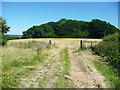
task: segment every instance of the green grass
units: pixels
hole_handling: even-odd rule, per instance
[[[29,71],[30,73],[30,71],[34,69],[32,67],[42,62],[44,58],[48,56],[48,54],[44,51],[46,50],[47,52],[47,49],[41,51],[41,53],[37,54],[37,52],[36,51],[32,49],[32,46],[30,46],[31,48],[25,47],[27,46],[19,47],[17,47],[21,45],[17,45],[22,43],[13,44],[13,42],[10,46],[10,44],[7,46],[1,47],[3,52],[1,53],[2,57],[2,87],[5,88],[18,88],[19,86],[19,81],[21,80],[19,80],[22,75],[27,75]]]
[[[62,63],[63,61],[63,65],[60,69],[60,72],[59,77],[54,86],[56,88],[74,88],[74,87],[73,83],[69,81],[69,80],[65,78],[65,75],[70,75],[69,71],[70,69],[70,65],[71,65],[69,57],[68,50],[66,47],[65,49],[60,52]]]
[[[48,80],[47,76],[44,76],[44,77],[38,80],[39,84],[40,89],[41,88],[45,88],[46,85]]]
[[[109,67],[104,66],[100,63],[97,61],[95,61],[93,62],[95,66],[106,78],[109,83],[111,89],[112,88],[120,88],[120,82],[118,77],[114,72],[114,70],[109,68]]]

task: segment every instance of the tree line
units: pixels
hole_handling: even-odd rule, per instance
[[[45,24],[42,24],[38,26],[34,26],[30,28],[26,31],[23,32],[23,34],[22,38],[103,38],[103,37],[116,32],[120,31],[119,29],[112,25],[108,22],[97,19],[93,19],[93,20],[89,22],[83,21],[74,20],[68,19],[62,19],[56,22],[49,22]],[[1,45],[4,45],[5,44],[7,40],[11,39],[15,39],[12,37],[12,38],[5,35],[5,33],[7,33],[9,31],[10,27],[6,25],[6,20],[4,20],[1,16],[0,19],[0,39]]]
[[[109,23],[110,22],[103,21],[98,19],[94,19],[91,21],[90,22],[82,21],[67,19],[62,19],[56,22],[49,22],[45,24],[42,24],[38,26],[34,26],[30,28],[26,31],[23,32],[23,38],[103,38],[103,37],[116,32],[119,31],[118,28],[117,28]]]

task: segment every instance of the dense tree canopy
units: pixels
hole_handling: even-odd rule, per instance
[[[39,26],[34,26],[30,28],[26,31],[23,32],[23,38],[42,38],[46,37],[44,38],[55,37],[68,37],[81,38],[85,37],[94,38],[101,38],[105,36],[106,35],[108,35],[118,31],[118,29],[114,26],[109,23],[105,22],[107,21],[102,21],[98,19],[94,19],[90,22],[81,21],[68,19],[62,19],[57,22],[49,22],[45,24],[43,24]]]

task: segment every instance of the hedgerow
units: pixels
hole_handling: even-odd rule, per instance
[[[109,35],[104,38],[103,37],[103,41],[93,47],[93,51],[97,54],[103,57],[105,57],[104,61],[106,62],[111,66],[118,71],[119,77],[120,75],[120,50],[119,49],[120,45],[119,38],[117,37],[119,37],[118,33],[114,33],[116,34]]]

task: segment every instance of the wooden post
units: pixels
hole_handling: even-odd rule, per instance
[[[91,43],[91,49],[92,47],[92,41]]]
[[[49,40],[49,44],[51,44],[51,40]]]
[[[80,40],[80,48],[82,51],[83,47],[83,42],[84,41]]]

